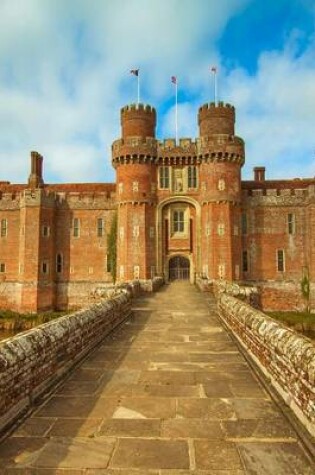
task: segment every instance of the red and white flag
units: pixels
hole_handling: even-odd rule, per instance
[[[173,84],[177,84],[177,77],[175,76],[171,76],[171,81]]]
[[[139,69],[132,69],[131,68],[130,73],[138,77],[139,75]]]

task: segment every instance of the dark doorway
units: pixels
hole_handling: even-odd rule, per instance
[[[189,280],[190,276],[190,262],[188,258],[181,256],[174,256],[176,257],[171,258],[169,262],[169,280]]]

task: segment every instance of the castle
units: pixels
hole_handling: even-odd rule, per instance
[[[315,179],[265,180],[265,167],[255,167],[252,181],[241,181],[241,169],[245,159],[244,141],[235,134],[235,108],[229,104],[212,103],[201,106],[198,113],[199,137],[195,140],[181,138],[177,144],[174,139],[158,140],[155,135],[156,112],[153,107],[140,104],[127,106],[121,109],[121,137],[112,144],[112,162],[116,172],[116,183],[45,184],[43,178],[43,156],[31,151],[31,172],[27,184],[12,184],[4,181],[0,183],[0,307],[35,313],[40,310],[72,308],[87,304],[94,289],[111,280],[107,241],[113,219],[117,219],[117,281],[122,282],[136,279],[147,280],[163,275],[166,280],[188,279],[193,283],[196,278],[221,279],[259,285],[262,308],[302,309],[301,281],[310,282],[310,304],[315,308]]]

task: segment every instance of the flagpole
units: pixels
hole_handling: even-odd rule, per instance
[[[137,79],[137,103],[139,107],[140,99],[140,76],[138,72]]]
[[[177,145],[178,137],[178,100],[177,81],[176,79],[175,90],[175,141]]]
[[[214,102],[216,106],[217,104],[217,99],[218,101],[217,94],[217,67],[213,66],[211,67],[211,71],[213,75],[213,79],[214,97]]]

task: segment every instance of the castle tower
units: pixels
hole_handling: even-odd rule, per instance
[[[241,278],[241,253],[240,218],[241,188],[241,168],[244,163],[244,141],[235,135],[234,125],[235,121],[235,110],[233,106],[221,102],[217,105],[213,103],[204,105],[199,109],[198,120],[200,135],[198,142],[198,154],[200,158],[200,199],[202,206],[202,227],[204,231],[202,238],[202,254],[203,270],[210,278],[221,278],[231,280],[237,280]]]
[[[132,105],[121,108],[121,123],[122,137],[114,142],[112,148],[112,162],[117,171],[116,182],[116,192],[118,204],[117,269],[117,280],[122,281],[137,279],[149,279],[155,274],[155,215],[157,174],[156,169],[157,143],[155,138],[156,112],[154,108],[140,104]]]

